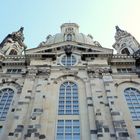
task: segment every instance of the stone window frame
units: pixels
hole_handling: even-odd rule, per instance
[[[78,62],[78,60],[77,55],[73,54],[72,54],[69,56],[66,55],[66,54],[62,54],[64,55],[61,55],[59,63],[63,66],[68,67],[76,66]],[[70,59],[70,63],[69,64],[68,57],[70,57],[69,61]],[[62,60],[64,59],[65,61]],[[65,57],[66,58],[64,58],[64,57]],[[74,59],[75,59],[75,60],[74,61]]]
[[[13,98],[15,93],[13,89],[11,88],[3,88],[1,89],[0,90],[0,121],[5,121],[10,108]]]
[[[59,95],[58,110],[58,115],[79,115],[79,104],[78,89],[78,85],[75,83],[71,81],[66,81],[60,85],[59,91]]]

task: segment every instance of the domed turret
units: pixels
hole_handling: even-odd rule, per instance
[[[39,47],[47,45],[55,44],[67,41],[71,41],[79,43],[87,44],[91,45],[95,45],[96,47],[96,45],[93,40],[93,37],[90,35],[84,35],[83,33],[79,33],[79,28],[78,24],[74,23],[66,23],[62,24],[60,28],[61,28],[61,32],[56,34],[52,36],[53,35],[48,35],[45,42],[42,42],[39,46]]]
[[[78,24],[74,23],[65,23],[61,25],[61,33],[65,34],[74,33],[74,34],[79,33],[79,28]]]

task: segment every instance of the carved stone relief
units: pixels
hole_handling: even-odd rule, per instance
[[[109,74],[110,76],[111,69],[109,68],[92,68],[91,70],[90,68],[87,72],[89,77],[92,78],[100,78],[104,75],[108,75]]]

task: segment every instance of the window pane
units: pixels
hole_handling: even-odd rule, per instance
[[[72,126],[66,126],[65,129],[65,133],[72,133]]]
[[[58,126],[63,125],[64,125],[64,120],[58,120]]]
[[[57,133],[57,140],[64,140],[64,134],[62,133]]]
[[[65,123],[65,125],[72,125],[72,120],[66,120]]]

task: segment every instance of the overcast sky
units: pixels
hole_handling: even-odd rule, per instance
[[[25,41],[24,41],[28,48],[37,47],[40,42],[45,41],[46,36],[49,34],[55,35],[53,34],[60,32],[60,27],[62,23],[69,22],[73,22],[77,23],[80,27],[80,32],[86,34],[91,34],[95,40],[99,42],[104,47],[111,48],[113,43],[114,43],[115,27],[118,24],[120,28],[130,32],[140,43],[140,0],[1,0],[0,5],[0,43],[4,39],[6,35],[14,31],[16,31],[22,26],[24,27],[24,31]]]

